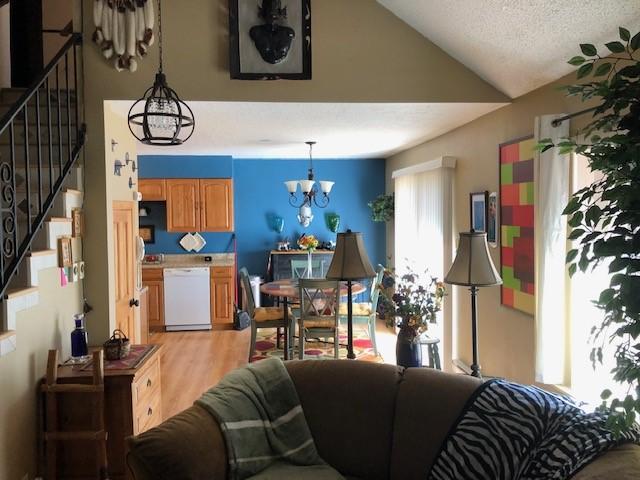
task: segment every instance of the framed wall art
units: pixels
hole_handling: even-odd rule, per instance
[[[151,244],[155,243],[155,225],[139,225],[139,235],[146,244]]]
[[[58,266],[66,268],[73,266],[72,257],[72,245],[70,237],[59,237],[58,240]]]
[[[259,80],[287,79],[302,80],[311,79],[311,17],[310,0],[229,0],[229,15],[230,75],[232,79]]]
[[[534,140],[532,136],[499,145],[500,189],[499,193],[500,213],[501,274],[503,281],[501,288],[501,300],[502,304],[533,315],[535,311],[534,217]]]
[[[487,216],[488,190],[483,192],[470,193],[470,226],[472,230],[479,232],[487,232]]]
[[[84,232],[83,233],[84,227],[84,217],[83,210],[79,208],[73,208],[71,214],[72,212],[72,237],[75,238],[82,237]]]
[[[499,228],[498,217],[498,205],[497,203],[498,199],[497,192],[491,192],[488,197],[487,210],[487,238],[489,245],[493,247],[497,247],[497,233]]]

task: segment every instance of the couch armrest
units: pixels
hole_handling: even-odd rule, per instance
[[[634,480],[640,478],[640,446],[632,444],[625,444],[608,451],[580,470],[573,478],[573,480]]]
[[[227,455],[223,436],[215,419],[201,407],[194,405],[164,422],[160,425],[141,434],[127,439],[128,447],[127,464],[135,480],[225,480],[227,475]]]

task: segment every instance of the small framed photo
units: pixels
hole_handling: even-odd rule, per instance
[[[310,0],[229,0],[229,15],[230,75],[232,79],[257,80],[291,79],[296,80],[311,80],[311,17]]]
[[[473,231],[482,232],[487,232],[488,216],[488,210],[487,210],[489,191],[482,192],[470,193],[470,226]]]
[[[77,238],[82,237],[84,232],[84,217],[83,210],[79,208],[74,208],[71,213],[72,213],[72,237]]]
[[[142,224],[139,228],[139,235],[146,244],[151,244],[155,243],[155,226],[151,225],[142,226]]]
[[[497,237],[499,229],[498,216],[497,196],[497,192],[491,192],[488,197],[487,212],[487,239],[489,244],[493,247],[497,247],[498,242]]]
[[[72,245],[70,237],[60,237],[58,240],[58,266],[65,268],[72,267],[73,263],[72,258]]]

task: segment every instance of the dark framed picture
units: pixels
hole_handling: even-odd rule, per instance
[[[472,230],[480,232],[487,232],[488,216],[488,212],[487,207],[489,194],[488,190],[483,192],[470,193],[470,226]]]
[[[139,228],[139,235],[146,244],[151,244],[155,243],[155,226],[151,225],[142,226],[142,224]]]
[[[311,79],[311,17],[310,0],[229,0],[229,17],[230,75],[232,79],[259,80],[287,79],[302,80]]]
[[[73,263],[72,260],[72,245],[70,237],[58,237],[58,266],[66,268],[67,267],[71,267]]]
[[[487,238],[489,245],[493,247],[497,247],[497,235],[499,230],[498,215],[497,192],[491,192],[488,197],[487,212]]]

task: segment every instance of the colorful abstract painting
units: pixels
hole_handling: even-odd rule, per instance
[[[501,273],[503,280],[501,294],[502,304],[533,315],[535,311],[534,232],[534,143],[533,136],[500,145],[499,152],[500,177],[501,261]]]

